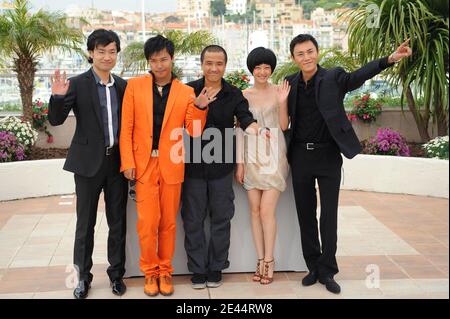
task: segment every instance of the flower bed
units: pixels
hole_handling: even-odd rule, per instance
[[[4,162],[21,161],[25,159],[25,152],[24,148],[17,140],[16,136],[10,132],[6,132],[0,131],[0,162]]]
[[[33,129],[29,122],[23,122],[22,120],[15,117],[6,117],[0,121],[0,162],[20,161],[25,160],[30,153],[31,148],[36,142],[38,135],[37,131]]]
[[[410,151],[406,141],[397,131],[387,128],[378,128],[376,136],[371,138],[366,142],[364,144],[365,154],[382,155],[406,156],[406,157],[410,156]]]
[[[423,146],[424,149],[428,157],[442,159],[449,159],[449,136],[446,136],[442,137],[438,137],[430,141],[424,145]]]

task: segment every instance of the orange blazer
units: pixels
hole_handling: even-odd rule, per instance
[[[159,161],[162,177],[167,184],[175,184],[184,182],[184,151],[182,135],[180,133],[184,126],[187,130],[190,136],[197,137],[201,135],[206,122],[207,110],[201,110],[194,105],[194,89],[174,79],[171,86],[163,120],[159,143]],[[144,173],[151,156],[153,141],[153,79],[150,74],[145,76],[129,79],[123,100],[120,138],[121,172],[132,168],[136,168],[136,179],[138,180]],[[175,161],[172,155],[176,154]]]

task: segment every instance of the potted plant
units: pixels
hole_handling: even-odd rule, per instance
[[[33,111],[32,118],[33,128],[39,131],[42,131],[46,133],[47,137],[47,143],[53,143],[53,136],[50,131],[48,131],[46,123],[47,123],[48,117],[48,104],[43,102],[42,101],[38,99],[33,104]]]
[[[382,110],[381,104],[378,100],[371,98],[370,93],[366,93],[365,95],[359,96],[354,97],[353,102],[353,109],[349,112],[348,116],[350,120],[354,120],[358,119],[366,123],[371,123],[376,121],[377,117],[381,114]]]
[[[229,73],[225,76],[225,80],[229,83],[235,86],[241,90],[242,91],[250,87],[250,80],[245,71],[243,70],[238,70]]]

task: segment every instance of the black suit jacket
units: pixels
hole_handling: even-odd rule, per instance
[[[67,94],[62,98],[50,97],[49,106],[48,118],[51,125],[56,126],[63,124],[72,109],[76,118],[76,128],[63,169],[79,175],[87,177],[93,177],[99,170],[105,155],[105,146],[103,124],[97,86],[92,70],[88,71],[70,79],[70,85]],[[126,86],[126,81],[118,76],[113,75],[115,82],[119,107],[119,133],[120,129],[121,110],[123,97]]]
[[[362,148],[358,138],[350,122],[347,117],[343,102],[346,93],[356,89],[363,85],[365,81],[373,77],[393,64],[388,64],[388,58],[386,57],[381,59],[375,60],[355,71],[350,73],[346,72],[343,68],[339,67],[331,69],[325,69],[319,66],[315,82],[315,96],[318,108],[333,138],[344,156],[351,159],[361,152]],[[290,129],[285,133],[288,143],[288,157],[289,159],[290,150],[294,143],[289,143],[293,138],[295,127],[296,111],[298,107],[298,84],[301,74],[300,72],[286,77],[292,87],[288,99],[288,112],[291,122]]]

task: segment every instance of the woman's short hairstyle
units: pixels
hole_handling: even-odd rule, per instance
[[[264,64],[270,65],[272,72],[275,70],[277,63],[277,59],[273,51],[269,49],[262,47],[257,47],[250,52],[247,59],[247,66],[252,75],[255,68],[255,67],[259,65]]]

